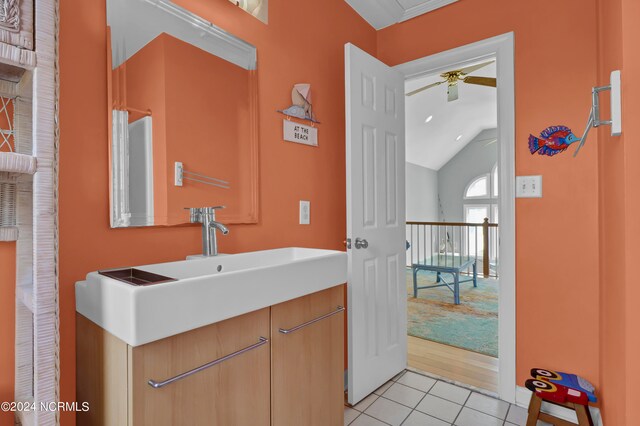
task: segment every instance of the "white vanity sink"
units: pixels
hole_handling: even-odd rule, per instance
[[[139,270],[169,277],[176,281],[143,286],[137,286],[93,272],[88,274],[86,280],[76,283],[76,311],[132,346],[137,346],[250,312],[332,287],[347,282],[347,256],[345,252],[302,248],[284,248],[270,250],[133,267]]]

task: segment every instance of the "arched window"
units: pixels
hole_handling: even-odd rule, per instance
[[[467,186],[465,190],[464,199],[480,198],[490,198],[489,190],[490,190],[490,174],[486,174],[478,177],[472,180]]]

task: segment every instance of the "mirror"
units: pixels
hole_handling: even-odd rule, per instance
[[[224,223],[256,223],[258,206],[258,158],[256,48],[167,0],[107,0],[107,23],[109,76],[108,83],[110,138],[111,226],[116,228],[138,226],[167,226],[189,223],[188,207],[226,205],[226,209],[219,211],[217,219]]]

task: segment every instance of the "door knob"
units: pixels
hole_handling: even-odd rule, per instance
[[[354,244],[356,249],[364,249],[368,248],[368,243],[366,239],[356,238],[355,242]]]

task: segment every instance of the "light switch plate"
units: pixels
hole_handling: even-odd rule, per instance
[[[303,225],[309,225],[310,223],[310,201],[302,200],[300,200],[299,209],[299,223]]]
[[[516,198],[542,198],[542,175],[536,175],[534,176],[516,176]]]

